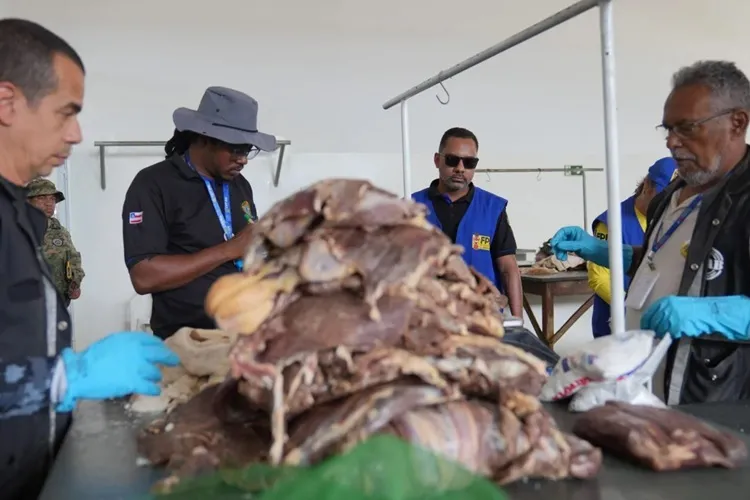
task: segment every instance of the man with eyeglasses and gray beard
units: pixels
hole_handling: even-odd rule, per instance
[[[626,299],[626,329],[653,329],[659,337],[668,334],[675,339],[667,356],[665,378],[662,388],[655,384],[655,393],[661,393],[669,405],[742,400],[750,398],[750,158],[746,142],[750,105],[750,81],[734,63],[723,61],[701,61],[674,73],[672,90],[665,102],[660,128],[664,132],[667,146],[676,162],[679,177],[651,202],[647,213],[648,226],[642,246],[623,246],[624,268],[633,278]],[[578,228],[570,227],[559,230],[550,243],[556,253],[573,252],[594,263],[605,266],[609,264],[607,244]]]
[[[428,221],[441,229],[451,240],[464,248],[463,259],[496,285],[501,292],[508,297],[510,311],[513,317],[523,318],[523,297],[520,272],[516,260],[516,243],[506,210],[507,200],[474,186],[472,182],[478,162],[478,140],[472,132],[463,128],[451,128],[444,133],[439,144],[439,150],[434,156],[434,163],[439,172],[439,178],[433,181],[428,188],[412,194],[412,199],[427,206],[429,210]]]

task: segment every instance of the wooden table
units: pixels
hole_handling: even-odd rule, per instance
[[[594,295],[588,284],[588,276],[586,271],[569,271],[548,275],[522,275],[522,283],[524,295],[523,302],[524,308],[538,337],[551,348],[589,308],[593,305]],[[576,310],[557,332],[554,331],[554,305],[555,297],[575,296],[578,295],[590,295],[588,299]],[[542,325],[541,329],[526,295],[537,295],[542,297]]]

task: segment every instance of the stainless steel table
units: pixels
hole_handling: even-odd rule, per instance
[[[41,500],[79,500],[134,499],[148,498],[149,487],[161,477],[161,472],[150,468],[136,466],[135,432],[144,421],[130,421],[120,403],[83,403],[77,412],[75,421],[41,495]],[[596,480],[555,482],[532,480],[517,483],[505,489],[513,500],[541,499],[570,500],[744,500],[750,497],[750,465],[731,471],[717,469],[688,471],[671,473],[655,473],[607,456]],[[681,407],[683,411],[722,425],[741,433],[750,430],[750,402],[731,404],[710,404]],[[577,416],[567,412],[564,406],[552,406],[548,407],[562,429],[570,429]],[[750,438],[742,436],[750,447]]]

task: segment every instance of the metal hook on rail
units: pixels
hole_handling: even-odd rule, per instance
[[[537,178],[536,177],[537,182],[541,181],[541,178],[542,172],[541,168],[539,168]]]
[[[488,183],[491,182],[491,178],[489,174],[489,172],[485,172],[485,173],[487,180]]]
[[[446,97],[445,101],[442,100],[440,96],[436,94],[436,99],[443,105],[447,105],[450,101],[450,94],[447,89],[443,83],[444,82],[439,83],[446,95]]]

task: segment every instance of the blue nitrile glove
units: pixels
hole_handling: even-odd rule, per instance
[[[684,336],[693,337],[714,333],[718,333],[730,340],[747,340],[750,336],[750,299],[746,295],[721,297],[687,297],[671,296],[662,298],[653,303],[646,311],[641,318],[641,328],[655,331],[658,337],[663,337],[666,333],[676,338]]]
[[[77,401],[81,399],[106,399],[120,397],[135,393],[147,395],[160,395],[160,389],[157,384],[162,378],[158,365],[175,366],[179,364],[179,359],[159,338],[145,332],[122,332],[112,334],[94,343],[81,353],[77,353],[68,348],[63,350],[61,355],[65,371],[66,391],[56,411],[67,412],[74,410]]]
[[[609,268],[609,250],[607,242],[591,235],[581,228],[573,226],[569,226],[558,230],[551,240],[550,245],[556,256],[559,260],[563,261],[567,260],[567,253],[571,252],[586,260],[603,267]],[[625,273],[630,267],[632,262],[633,248],[628,245],[623,245],[623,262]]]

